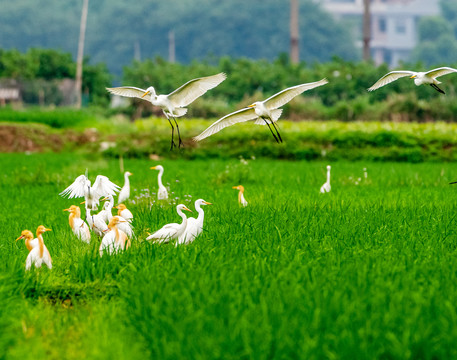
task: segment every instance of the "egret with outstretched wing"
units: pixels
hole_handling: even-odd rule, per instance
[[[226,73],[220,73],[212,76],[197,78],[189,81],[168,95],[160,95],[156,93],[154,87],[150,86],[146,90],[139,88],[127,86],[125,87],[107,88],[108,91],[116,95],[127,97],[134,97],[142,99],[147,99],[154,105],[160,107],[170,124],[172,129],[171,145],[171,149],[176,146],[173,139],[174,133],[174,127],[169,117],[173,118],[178,134],[179,142],[178,146],[180,147],[182,142],[176,118],[184,115],[188,112],[186,107],[209,90],[217,86],[226,79]]]

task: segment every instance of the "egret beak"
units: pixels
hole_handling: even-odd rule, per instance
[[[107,197],[103,197],[105,198],[101,199],[101,201],[106,201],[110,199]]]
[[[191,210],[186,207],[185,207],[182,209],[190,212],[192,212],[192,210]]]
[[[72,211],[68,208],[69,209],[63,209],[63,211],[68,211],[68,212]]]
[[[17,241],[24,238],[24,236],[22,235],[15,240]]]
[[[108,232],[109,231],[109,227],[108,229],[103,230],[103,232]]]
[[[413,79],[417,77],[417,75],[413,75],[409,78],[412,79]]]
[[[453,182],[448,183],[450,184],[457,184],[457,181]]]
[[[213,204],[205,201],[203,201],[203,204],[207,205],[211,205]]]
[[[144,97],[151,92],[147,91],[141,96],[143,98]]]
[[[233,186],[232,189],[239,189],[239,187],[237,186]]]
[[[115,206],[112,208],[117,209],[118,209],[118,206]]]
[[[247,106],[248,108],[252,108],[256,106],[253,104]]]
[[[45,228],[45,231],[52,231],[52,229]]]
[[[84,201],[79,204],[85,204],[85,201]]]
[[[156,169],[156,166],[152,166],[154,167],[150,167],[150,169]]]

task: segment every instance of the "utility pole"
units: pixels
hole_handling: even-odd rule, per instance
[[[75,83],[76,103],[76,108],[80,109],[82,101],[82,72],[83,68],[84,46],[85,32],[86,28],[88,8],[88,4],[89,0],[83,0],[82,15],[81,14],[80,32],[79,37],[77,58],[76,79]]]
[[[290,3],[290,59],[291,63],[295,63],[295,64],[299,62],[299,7],[298,0],[291,0]]]
[[[175,35],[173,30],[170,30],[168,34],[169,46],[169,61],[170,63],[174,63],[175,61]]]
[[[364,7],[363,18],[363,60],[368,62],[371,58],[370,50],[371,30],[371,19],[370,4],[371,0],[363,0]]]

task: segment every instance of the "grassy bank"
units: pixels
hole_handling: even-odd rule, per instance
[[[283,144],[276,144],[267,127],[251,124],[240,124],[228,128],[196,144],[191,139],[216,120],[188,119],[180,119],[179,124],[184,146],[183,150],[169,152],[171,129],[166,119],[153,117],[132,122],[122,116],[112,116],[90,115],[84,112],[74,114],[71,118],[67,113],[49,112],[42,118],[38,113],[30,118],[23,116],[10,118],[0,111],[0,135],[2,139],[1,152],[44,151],[75,151],[83,153],[99,154],[108,157],[117,157],[121,155],[127,157],[146,158],[155,153],[167,158],[177,159],[253,157],[262,158],[275,158],[293,160],[339,160],[402,161],[414,162],[431,161],[457,161],[457,124],[440,122],[414,123],[369,121],[364,122],[314,121],[296,122],[281,120],[278,124],[284,140]],[[12,118],[33,120],[33,122],[12,122]]]

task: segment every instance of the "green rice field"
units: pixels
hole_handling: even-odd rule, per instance
[[[285,161],[258,159],[144,160],[124,158],[124,168],[131,172],[132,197],[127,205],[134,215],[136,237],[126,252],[100,258],[98,251],[100,240],[93,234],[90,246],[73,237],[65,209],[84,200],[62,198],[58,194],[88,169],[90,180],[102,173],[119,185],[123,184],[119,161],[96,156],[48,153],[44,154],[0,154],[1,173],[0,178],[0,359],[395,359],[457,359],[457,186],[448,183],[457,180],[457,169],[453,163],[390,163],[337,161],[332,164],[331,193],[319,194],[319,188],[325,181],[327,162]],[[143,240],[166,223],[181,222],[173,204],[183,203],[194,211],[193,202],[200,197],[214,204],[206,207],[204,233],[188,246],[154,245]],[[53,230],[42,235],[53,260],[53,268],[25,270],[26,249],[23,240],[15,241],[24,229],[34,231],[41,224]],[[156,202],[157,172],[148,168],[158,164],[165,166],[164,182],[172,192],[170,203]],[[240,208],[233,185],[244,185],[248,207]]]

